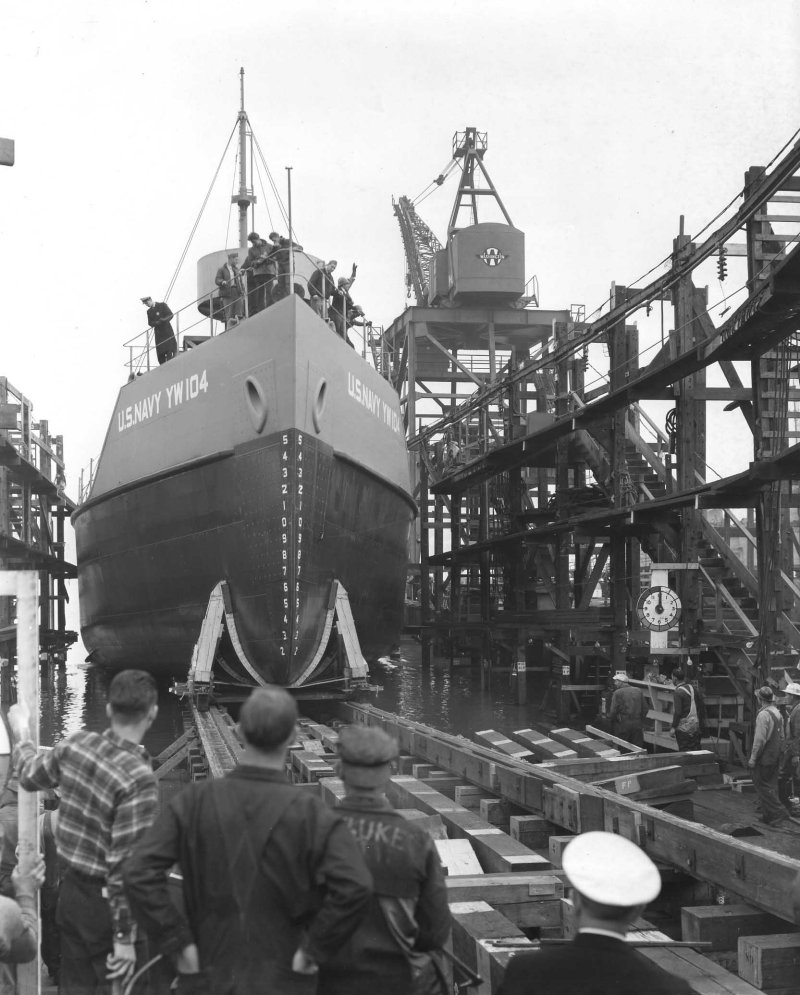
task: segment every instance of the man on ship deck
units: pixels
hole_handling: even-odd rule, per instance
[[[160,365],[166,362],[177,354],[177,341],[170,321],[174,316],[168,305],[163,302],[154,302],[150,296],[141,298],[147,309],[147,320],[149,325],[154,331],[155,342],[157,358]]]
[[[244,747],[239,766],[220,779],[194,784],[170,800],[133,856],[125,875],[131,901],[164,953],[175,959],[179,992],[206,992],[247,995],[257,992],[306,995],[316,993],[318,969],[346,944],[368,909],[372,881],[357,844],[341,817],[321,801],[286,781],[285,757],[295,735],[297,709],[293,697],[281,687],[256,688],[241,708],[237,731]],[[185,917],[173,904],[167,886],[168,871],[177,863],[181,869]]]

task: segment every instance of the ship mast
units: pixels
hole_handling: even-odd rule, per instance
[[[238,192],[232,198],[232,203],[236,203],[239,208],[239,248],[248,248],[248,211],[251,205],[255,203],[257,199],[254,194],[252,187],[248,188],[247,181],[247,146],[248,120],[244,103],[244,71],[243,66],[240,70],[240,109],[238,115],[239,139],[239,162],[240,184]]]

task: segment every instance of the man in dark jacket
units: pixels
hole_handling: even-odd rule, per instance
[[[621,671],[614,674],[615,690],[611,699],[608,719],[611,724],[611,730],[614,735],[632,744],[640,747],[644,745],[644,720],[648,709],[642,689],[629,684],[630,679],[627,673]]]
[[[611,833],[593,831],[577,836],[563,851],[563,870],[572,886],[577,934],[572,944],[517,955],[510,960],[500,990],[500,995],[676,995],[690,995],[691,989],[685,980],[672,975],[653,963],[625,941],[626,932],[648,903],[657,897],[661,886],[659,871],[647,855],[629,840]]]
[[[177,352],[177,341],[171,323],[174,314],[165,302],[154,302],[151,297],[144,297],[140,299],[147,308],[147,320],[150,327],[154,329],[156,352],[159,364],[164,363],[175,356]]]
[[[346,943],[368,909],[372,881],[356,842],[340,817],[322,801],[287,782],[284,771],[287,751],[294,738],[297,710],[293,699],[284,689],[273,687],[255,689],[241,709],[238,730],[244,746],[240,765],[224,777],[193,785],[171,799],[133,856],[124,874],[130,897],[148,931],[159,941],[162,952],[173,957],[179,976],[178,991],[238,995],[260,992],[304,995],[316,992],[317,971]],[[177,862],[181,872],[185,917],[175,908],[167,888],[168,871]]]
[[[397,755],[397,743],[382,730],[352,725],[341,730],[339,741],[341,772],[346,794],[337,808],[361,848],[375,884],[371,910],[349,941],[320,971],[319,995],[409,995],[423,995],[441,991],[436,961],[450,934],[451,918],[442,868],[431,836],[409,822],[391,807],[384,793],[391,774],[391,762]]]
[[[272,247],[255,232],[251,232],[248,236],[251,245],[241,271],[247,275],[248,297],[248,311],[251,316],[265,309],[272,300],[272,286],[275,281],[277,273],[275,262],[269,258]]]
[[[337,260],[330,260],[314,271],[308,282],[308,288],[310,304],[314,311],[323,318],[327,318],[328,304],[330,299],[336,290],[336,285],[331,276],[337,265]]]

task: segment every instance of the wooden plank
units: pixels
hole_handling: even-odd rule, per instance
[[[543,789],[543,812],[546,818],[564,828],[576,833],[600,830],[604,828],[603,799],[583,792],[579,789],[559,784]]]
[[[490,995],[498,990],[509,959],[518,951],[535,949],[534,945],[524,935],[521,930],[487,903],[482,901],[453,903],[450,907],[453,918],[453,953],[482,977],[484,983],[478,988],[470,989],[476,995]]]
[[[486,743],[494,749],[506,754],[516,759],[523,760],[533,759],[531,751],[522,746],[518,743],[514,742],[506,736],[493,730],[484,730],[482,731],[476,731],[473,735],[478,741],[482,741]]]
[[[561,743],[569,748],[574,749],[579,756],[592,758],[597,757],[608,758],[620,755],[620,751],[607,743],[595,739],[583,732],[564,727],[550,730],[550,737],[557,742]]]
[[[537,761],[560,760],[577,757],[577,751],[570,746],[563,744],[536,730],[527,728],[515,731],[511,734],[520,744],[529,749]]]
[[[451,836],[468,839],[472,844],[483,869],[488,872],[505,872],[541,870],[549,868],[549,860],[531,850],[468,810],[457,805],[445,796],[413,778],[402,776],[394,776],[391,781],[387,792],[392,803],[399,807],[411,807],[440,815]]]
[[[426,831],[431,838],[435,840],[443,840],[448,838],[446,829],[440,817],[429,813],[425,813],[414,809],[397,809],[398,814],[411,823]]]
[[[430,777],[422,778],[422,783],[433,787],[437,790],[451,799],[455,799],[455,792],[458,787],[464,785],[463,779],[459,777],[436,773]]]
[[[736,950],[739,936],[753,936],[776,933],[785,933],[791,931],[791,925],[784,920],[761,911],[747,904],[713,905],[685,907],[681,908],[681,935],[684,940],[707,942],[711,944],[710,949],[715,951]]]
[[[692,777],[696,767],[704,774],[714,773],[719,770],[719,760],[716,754],[707,750],[686,752],[673,752],[669,754],[644,754],[631,757],[620,756],[603,760],[592,760],[580,758],[545,762],[535,766],[552,770],[567,776],[591,782],[609,777],[614,777],[678,764],[684,768],[687,777]]]
[[[482,869],[477,857],[474,852],[470,841],[466,839],[445,839],[434,840],[440,861],[446,869],[448,877],[480,874]]]
[[[340,778],[332,777],[325,777],[316,782],[319,786],[320,796],[322,800],[333,807],[341,800],[345,797],[345,788],[344,783]]]
[[[800,934],[795,932],[758,936],[741,936],[738,941],[738,972],[741,978],[762,989],[772,989],[796,985],[800,976]]]
[[[486,902],[520,928],[547,928],[560,927],[561,921],[560,899],[563,895],[564,883],[560,877],[540,872],[509,874],[486,874],[470,877],[445,878],[450,903],[481,901]]]
[[[683,768],[679,765],[672,765],[649,771],[628,774],[607,780],[590,782],[596,787],[600,787],[620,795],[637,796],[641,793],[651,789],[672,789],[685,782],[685,776]]]
[[[667,863],[702,880],[718,885],[749,903],[783,918],[795,921],[791,894],[785,883],[800,873],[800,861],[766,850],[696,823],[691,823],[641,803],[598,790],[543,766],[518,763],[455,737],[370,706],[344,703],[337,706],[349,721],[383,728],[398,739],[403,749],[462,776],[465,780],[503,795],[533,814],[543,814],[543,787],[561,784],[573,788],[593,805],[600,799],[606,829],[641,843],[654,861]]]
[[[647,752],[645,748],[630,743],[606,731],[594,726],[587,724],[585,730],[588,734],[598,739],[602,739],[633,755],[644,754]]]
[[[490,824],[500,828],[505,832],[509,832],[511,809],[511,805],[507,800],[499,799],[482,798],[479,804],[479,811],[480,817]]]

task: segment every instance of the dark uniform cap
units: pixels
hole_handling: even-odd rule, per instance
[[[398,752],[397,741],[380,729],[361,726],[347,726],[340,731],[338,745],[340,758],[344,763],[355,766],[371,768],[389,765],[397,756]]]

